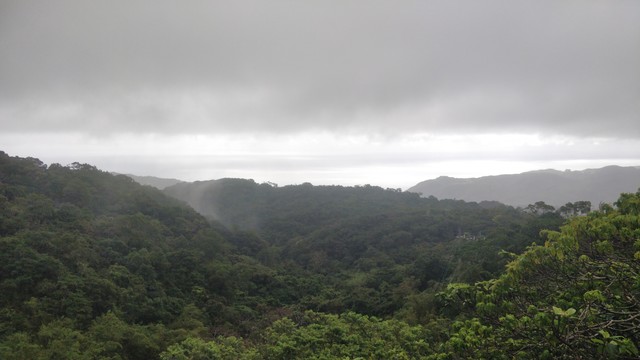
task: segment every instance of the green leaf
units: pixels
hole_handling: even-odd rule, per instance
[[[564,312],[562,309],[555,306],[552,307],[554,314],[561,316],[565,313]]]
[[[600,336],[601,334],[604,339],[607,339],[611,337],[610,333],[605,330],[601,330],[600,331],[599,330]]]
[[[592,290],[584,293],[583,297],[585,301],[592,302],[604,302],[605,298],[601,291],[597,290]]]
[[[576,309],[572,308],[570,308],[566,310],[562,310],[561,308],[553,306],[552,308],[554,313],[555,314],[559,316],[565,317],[569,317],[575,314],[576,313]]]

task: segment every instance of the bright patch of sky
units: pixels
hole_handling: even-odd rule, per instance
[[[626,166],[637,166],[640,155],[640,142],[632,140],[590,139],[517,134],[445,135],[414,134],[409,136],[381,137],[358,135],[341,135],[325,132],[281,135],[270,134],[254,135],[204,135],[124,134],[105,137],[88,137],[82,134],[0,135],[0,140],[12,155],[35,156],[48,163],[58,162],[64,165],[75,161],[93,164],[102,169],[122,173],[141,174],[139,169],[145,169],[143,174],[161,177],[173,177],[188,181],[214,179],[226,177],[251,178],[259,182],[271,181],[282,185],[309,182],[318,185],[326,184],[361,185],[368,184],[405,189],[421,181],[443,175],[455,177],[471,177],[528,171],[547,168],[580,170],[615,164]],[[46,144],[46,150],[34,151],[38,144]],[[630,155],[623,158],[619,154]]]

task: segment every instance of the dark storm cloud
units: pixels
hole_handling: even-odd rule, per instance
[[[2,1],[0,11],[0,119],[6,131],[159,132],[227,132],[361,129],[377,132],[532,132],[600,136],[640,137],[640,2],[636,1],[317,1],[20,1]]]

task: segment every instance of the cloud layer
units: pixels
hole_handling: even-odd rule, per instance
[[[0,125],[9,133],[77,131],[97,135],[121,133],[294,133],[320,130],[376,134],[432,133],[436,134],[507,133],[569,134],[588,137],[640,138],[640,2],[634,1],[400,1],[160,1],[3,1],[0,7]]]

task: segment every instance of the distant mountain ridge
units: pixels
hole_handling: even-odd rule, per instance
[[[123,174],[128,177],[129,177],[139,184],[144,185],[148,185],[156,188],[162,190],[170,186],[184,182],[181,180],[169,178],[162,178],[151,176],[140,176],[129,174]]]
[[[508,205],[517,206],[524,206],[540,201],[558,207],[570,202],[585,200],[590,201],[595,209],[600,202],[609,203],[615,202],[621,192],[636,192],[640,186],[640,167],[607,166],[602,168],[577,171],[566,170],[560,171],[551,169],[532,171],[519,174],[488,176],[476,178],[456,178],[444,176],[434,179],[421,182],[406,191],[410,192],[421,193],[423,197],[434,196],[440,199],[456,199],[468,201],[498,201]]]

